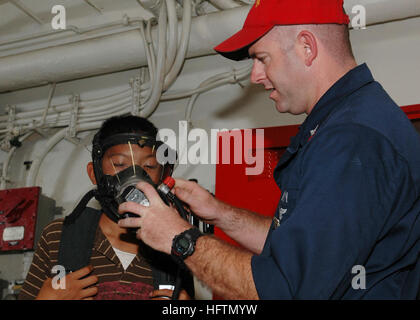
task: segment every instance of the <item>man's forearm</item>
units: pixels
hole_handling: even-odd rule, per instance
[[[181,200],[188,204],[193,212],[199,217],[208,223],[212,224],[223,230],[226,234],[247,249],[258,254],[262,251],[271,223],[271,219],[246,210],[233,207],[214,197],[207,191],[194,182],[177,179],[176,182],[175,193]]]
[[[232,246],[212,236],[203,236],[198,239],[196,245],[196,249],[193,255],[186,259],[186,263],[195,276],[202,281],[212,289],[213,293],[227,299],[258,299],[258,295],[254,284],[251,267],[252,252]]]
[[[220,218],[216,225],[218,227],[222,230],[230,237],[247,249],[255,253],[260,254],[263,248],[272,220],[271,218],[246,210],[234,207],[224,203],[220,203],[221,211]]]

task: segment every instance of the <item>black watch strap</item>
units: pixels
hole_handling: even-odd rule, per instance
[[[187,230],[174,237],[172,243],[171,255],[174,260],[180,265],[184,265],[184,260],[190,256],[194,253],[195,249],[196,242],[198,238],[204,235],[198,228],[194,227]]]

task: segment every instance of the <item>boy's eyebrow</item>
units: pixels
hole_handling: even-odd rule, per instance
[[[126,157],[130,155],[128,153],[116,152],[114,153],[112,153],[108,156],[114,156],[118,155],[125,156]]]
[[[120,152],[117,152],[109,154],[110,157],[114,156],[118,156],[118,155],[126,157],[131,157],[130,153],[129,152],[125,153]],[[151,153],[151,154],[146,155],[144,158],[156,157],[155,156],[155,155]]]

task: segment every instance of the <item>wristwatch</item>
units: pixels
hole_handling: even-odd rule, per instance
[[[198,228],[194,227],[187,230],[174,237],[172,243],[171,255],[174,260],[180,265],[184,266],[184,260],[190,256],[194,253],[195,249],[196,240],[200,237],[204,235]]]

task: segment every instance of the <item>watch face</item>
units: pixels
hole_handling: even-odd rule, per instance
[[[196,239],[202,235],[198,229],[192,228],[174,237],[171,252],[172,255],[177,262],[181,262],[188,257],[194,253],[195,243],[196,243]]]
[[[181,253],[183,253],[187,251],[190,246],[190,241],[184,238],[180,238],[177,243],[177,251]]]

